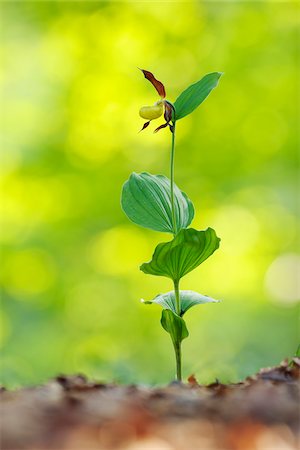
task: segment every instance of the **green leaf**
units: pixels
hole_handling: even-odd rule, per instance
[[[172,340],[175,345],[179,343],[184,339],[188,337],[189,333],[186,326],[185,321],[175,313],[168,309],[163,309],[161,319],[161,324],[164,329],[171,335]]]
[[[211,90],[217,86],[219,79],[223,73],[221,72],[214,72],[206,75],[199,81],[191,85],[179,95],[174,104],[176,112],[176,121],[184,117],[194,111],[206,98],[210,94]]]
[[[172,241],[159,244],[155,250],[151,261],[147,263],[142,264],[140,268],[144,273],[160,276],[170,277],[173,281],[177,281],[198,266],[210,256],[219,246],[220,239],[216,235],[215,231],[211,228],[208,228],[204,231],[198,231],[192,228],[187,229],[182,229],[175,237]]]
[[[180,290],[181,311],[180,316],[182,317],[187,310],[194,306],[207,303],[218,303],[219,301],[207,296],[198,293],[190,290]],[[164,294],[157,295],[154,299],[149,301],[141,300],[144,304],[153,304],[153,303],[161,305],[163,309],[168,309],[176,313],[176,307],[175,292],[171,291]]]
[[[172,233],[188,226],[191,222],[194,216],[194,208],[192,203],[187,196],[174,184],[175,220],[176,221],[175,230],[173,228],[170,189],[170,180],[162,175],[152,175],[148,173],[133,173],[123,186],[121,202],[123,210],[130,220],[138,225],[158,231]]]

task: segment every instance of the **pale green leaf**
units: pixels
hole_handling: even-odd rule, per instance
[[[191,85],[186,89],[182,92],[176,100],[174,104],[176,112],[176,121],[184,117],[194,111],[206,98],[210,93],[217,85],[218,81],[222,74],[222,72],[214,72],[206,75],[199,81]]]
[[[208,303],[218,303],[219,301],[207,296],[198,293],[190,290],[179,290],[181,309],[180,316],[183,316],[186,311],[192,307],[198,305]],[[152,303],[159,304],[164,309],[169,309],[175,313],[176,313],[176,307],[175,292],[171,291],[164,294],[157,295],[154,299],[149,301],[141,300],[144,304],[154,304]]]
[[[138,225],[158,231],[174,233],[183,228],[189,226],[194,216],[194,208],[192,203],[184,192],[183,192],[174,184],[175,225],[174,228],[172,218],[170,180],[162,175],[152,175],[148,173],[133,173],[123,186],[121,202],[123,210],[130,220]]]
[[[215,231],[210,227],[203,231],[198,231],[192,228],[187,229],[183,229],[176,235],[172,241],[159,244],[155,249],[151,262],[142,264],[140,268],[144,273],[160,276],[165,276],[177,281],[198,266],[210,256],[219,246],[220,239],[216,235]]]

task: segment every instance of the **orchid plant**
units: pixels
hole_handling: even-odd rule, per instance
[[[168,277],[172,280],[174,289],[169,292],[157,295],[153,300],[146,301],[142,300],[145,304],[159,304],[162,308],[161,325],[170,334],[175,352],[176,364],[176,376],[178,381],[182,381],[181,343],[189,334],[185,321],[183,317],[187,310],[196,305],[207,303],[218,302],[212,298],[190,290],[180,290],[179,285],[182,278],[201,264],[218,249],[220,240],[212,228],[199,231],[193,228],[188,228],[194,218],[194,209],[193,204],[186,194],[179,189],[174,181],[175,135],[177,122],[191,113],[200,105],[217,85],[222,73],[218,72],[209,73],[183,91],[173,103],[166,99],[166,91],[162,82],[158,81],[150,71],[142,70],[145,77],[154,86],[160,98],[153,106],[142,106],[139,112],[140,116],[146,120],[141,131],[148,127],[151,121],[155,120],[164,115],[165,122],[156,128],[155,132],[168,127],[171,133],[170,174],[170,179],[162,175],[153,175],[147,172],[139,173],[133,173],[123,186],[121,202],[122,208],[129,219],[136,224],[156,231],[169,233],[173,235],[172,240],[158,244],[150,262],[144,263],[139,268],[146,274]]]

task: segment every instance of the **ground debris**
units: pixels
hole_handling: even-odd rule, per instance
[[[297,439],[299,435],[299,386],[300,362],[299,358],[294,358],[290,361],[284,360],[279,366],[260,370],[258,374],[247,378],[244,382],[233,384],[223,384],[218,381],[206,386],[199,384],[194,375],[189,376],[187,384],[173,383],[165,387],[126,386],[93,382],[89,380],[83,375],[59,375],[45,385],[13,391],[2,389],[0,393],[1,403],[1,449],[6,450],[91,450],[95,449],[112,450],[255,450],[277,449],[290,450],[297,449]]]
[[[255,380],[260,379],[272,381],[277,382],[294,382],[295,379],[299,378],[300,374],[300,358],[294,357],[290,362],[287,358],[281,362],[279,366],[268,368],[264,368],[260,370],[258,374],[248,378],[249,382],[251,379]]]

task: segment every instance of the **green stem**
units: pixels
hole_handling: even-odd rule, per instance
[[[179,285],[179,281],[175,280],[174,281],[174,286],[175,298],[176,312],[179,317],[181,314],[181,304],[180,300]]]
[[[173,227],[173,231],[174,237],[177,233],[177,228],[175,211],[174,198],[174,173],[175,151],[175,127],[176,123],[174,120],[173,124],[172,137],[171,151],[170,172],[170,178],[171,182],[170,186],[171,190],[171,207]],[[176,373],[177,381],[182,381],[182,377],[181,368],[182,364],[181,357],[181,341],[177,342],[173,341],[174,351],[175,349],[176,367]],[[176,312],[179,317],[181,314],[181,306],[179,288],[179,280],[174,280],[174,287],[176,308]]]
[[[181,367],[182,364],[181,359],[181,343],[180,341],[178,342],[173,342],[175,352],[176,362],[176,370],[177,380],[180,381],[182,380]],[[180,298],[179,285],[179,281],[175,280],[174,281],[175,302],[177,316],[181,316],[181,305]]]
[[[181,362],[181,342],[177,342],[179,343],[173,343],[174,345],[175,354],[176,358],[176,375],[177,381],[182,381]]]
[[[175,151],[175,122],[174,120],[173,127],[172,137],[171,152],[170,170],[171,188],[171,210],[172,214],[173,230],[173,234],[176,235],[177,233],[177,228],[175,212],[174,199],[174,171]]]

